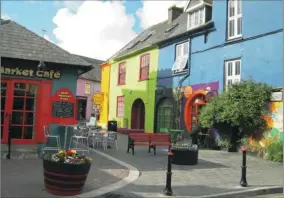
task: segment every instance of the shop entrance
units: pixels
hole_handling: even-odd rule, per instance
[[[9,124],[11,127],[12,134],[11,132],[12,143],[19,144],[35,143],[36,139],[35,138],[37,106],[38,91],[39,89],[40,81],[27,80],[15,79],[1,79],[1,143],[8,143],[8,138]]]

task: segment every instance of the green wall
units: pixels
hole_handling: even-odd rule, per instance
[[[158,57],[159,49],[153,49],[148,51],[134,55],[125,59],[115,62],[111,64],[110,79],[109,107],[109,121],[114,119],[118,121],[118,127],[124,128],[122,127],[131,128],[131,115],[132,105],[135,100],[139,98],[143,100],[145,107],[145,132],[153,132],[154,127],[155,91],[157,83],[157,77]],[[145,53],[150,53],[150,63],[149,80],[139,81],[140,56]],[[126,61],[126,81],[125,85],[117,85],[118,79],[118,67],[119,63],[123,62]],[[124,96],[124,118],[116,118],[117,100],[117,96]]]

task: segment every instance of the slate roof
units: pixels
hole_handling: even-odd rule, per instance
[[[15,58],[19,59],[32,60],[42,61],[52,63],[57,63],[66,65],[79,66],[83,68],[88,70],[92,65],[78,57],[73,55],[54,44],[39,36],[33,32],[13,21],[9,20],[5,20],[1,19],[0,32],[0,52],[2,57]]]
[[[147,29],[141,33],[135,38],[125,46],[109,59],[115,59],[126,55],[134,51],[136,51],[160,42],[184,33],[187,32],[187,19],[188,13],[182,13],[180,16],[171,23],[168,22],[168,20],[165,21],[152,26]],[[152,34],[149,38],[144,41],[142,40],[146,38],[147,38],[149,34],[151,34],[152,32]],[[174,28],[170,31],[167,32],[165,31],[172,27]],[[130,47],[133,46],[132,48]]]
[[[76,55],[74,56],[76,56],[81,59],[82,59],[91,64],[92,64],[93,69],[92,69],[89,71],[79,76],[79,78],[100,82],[101,80],[101,69],[100,64],[104,63],[103,62],[102,60],[92,59],[92,58]]]

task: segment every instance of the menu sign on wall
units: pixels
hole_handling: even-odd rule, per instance
[[[53,123],[68,124],[73,124],[78,121],[75,120],[76,99],[73,95],[73,94],[69,89],[65,88],[61,88],[54,94],[52,102],[52,117]]]

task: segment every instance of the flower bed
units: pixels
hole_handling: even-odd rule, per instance
[[[72,196],[80,194],[83,190],[90,168],[91,167],[92,159],[84,155],[78,155],[75,150],[62,150],[54,154],[48,155],[44,155],[43,160],[44,176],[44,180],[46,191],[51,194],[63,196]]]

